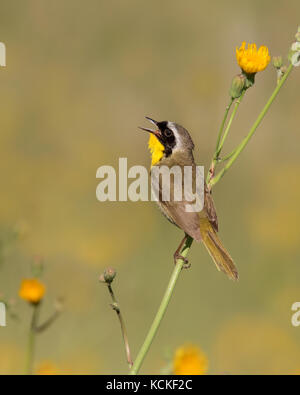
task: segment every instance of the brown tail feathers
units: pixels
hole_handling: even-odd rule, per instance
[[[224,272],[231,280],[237,281],[239,277],[237,269],[231,257],[227,251],[222,244],[216,232],[211,225],[207,219],[202,222],[200,227],[202,239],[203,243],[211,256],[219,271]]]

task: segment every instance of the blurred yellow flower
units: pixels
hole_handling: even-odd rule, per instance
[[[266,46],[262,46],[257,50],[256,44],[248,44],[248,48],[246,48],[246,42],[243,42],[240,48],[236,48],[236,53],[237,61],[242,70],[247,74],[254,74],[265,69],[269,64],[271,59],[268,48]]]
[[[20,298],[28,302],[35,304],[39,303],[42,299],[45,293],[46,289],[43,283],[36,279],[26,279],[22,281],[19,293]]]
[[[37,374],[40,375],[46,376],[49,375],[58,375],[58,372],[56,367],[53,363],[49,362],[45,362],[41,364],[37,371]]]
[[[201,351],[199,347],[191,345],[187,345],[178,348],[175,353],[173,364],[173,375],[206,375],[208,368],[208,361],[206,355]]]

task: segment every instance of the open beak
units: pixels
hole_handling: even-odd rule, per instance
[[[159,129],[158,122],[154,120],[149,117],[144,117],[148,120],[153,124],[157,127],[156,128],[155,130],[148,128],[139,127],[139,129],[140,129],[149,133],[155,134],[154,135],[158,138],[162,137],[161,136],[161,133]]]

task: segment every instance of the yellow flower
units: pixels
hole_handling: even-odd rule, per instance
[[[266,46],[262,46],[257,50],[256,44],[248,44],[248,48],[246,50],[246,42],[243,42],[241,47],[236,49],[236,53],[237,61],[242,70],[247,74],[254,74],[265,69],[268,65],[271,59],[268,48]]]
[[[173,371],[174,375],[206,375],[208,368],[208,361],[206,355],[198,347],[191,345],[187,345],[181,347],[176,350],[173,363]]]
[[[37,371],[37,374],[40,375],[44,376],[53,375],[58,375],[57,367],[53,364],[50,362],[45,362],[41,364]]]
[[[39,303],[42,299],[45,293],[46,289],[43,283],[36,279],[26,279],[22,281],[19,293],[20,298],[28,302],[35,304]]]

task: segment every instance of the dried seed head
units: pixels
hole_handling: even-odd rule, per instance
[[[103,283],[110,284],[111,284],[116,276],[117,272],[112,268],[109,268],[105,269],[104,273],[101,274],[99,278],[99,281]]]

